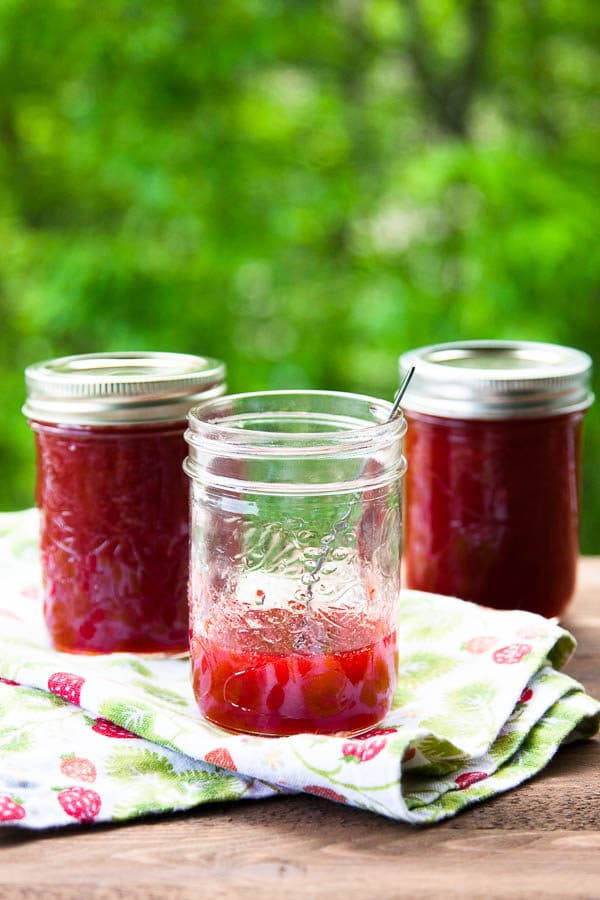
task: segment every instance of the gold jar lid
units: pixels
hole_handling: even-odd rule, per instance
[[[411,366],[415,366],[414,377],[403,402],[405,410],[443,417],[463,419],[493,419],[540,418],[583,410],[590,406],[594,398],[590,385],[592,360],[585,352],[556,344],[521,341],[482,340],[445,343],[421,347],[402,354],[399,363],[401,378]]]
[[[27,398],[22,411],[28,418],[47,423],[85,425],[119,425],[152,423],[184,420],[191,407],[203,401],[223,394],[225,389],[225,364],[213,358],[178,353],[141,351],[85,354],[52,359],[28,366],[25,371]]]

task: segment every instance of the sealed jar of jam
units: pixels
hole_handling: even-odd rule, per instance
[[[41,513],[41,550],[45,618],[53,645],[61,651],[83,653],[131,652],[179,654],[188,651],[187,596],[188,560],[188,482],[182,469],[186,415],[191,407],[224,392],[224,364],[209,358],[173,353],[129,352],[78,355],[42,362],[26,368],[28,396],[23,410],[35,434],[37,457],[36,501]]]
[[[559,345],[511,341],[466,341],[427,346],[404,354],[400,359],[401,374],[414,364],[415,374],[404,404],[409,425],[407,447],[405,575],[408,587],[447,594],[499,609],[521,608],[550,617],[561,615],[574,591],[578,550],[581,427],[584,414],[593,399],[590,389],[591,359],[585,353]]]
[[[397,658],[396,621],[399,594],[401,519],[401,482],[405,467],[401,441],[406,427],[402,414],[388,421],[390,403],[358,395],[299,391],[236,395],[209,402],[189,415],[187,471],[191,478],[190,648],[194,691],[201,712],[211,721],[230,730],[275,736],[299,733],[355,733],[374,726],[388,712],[395,687]]]

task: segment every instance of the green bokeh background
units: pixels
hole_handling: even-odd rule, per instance
[[[291,387],[350,389],[391,397],[396,386],[398,352],[424,343],[480,337],[544,340],[578,346],[600,361],[600,279],[598,181],[600,158],[600,4],[579,0],[227,0],[218,3],[142,0],[0,0],[0,509],[33,503],[33,449],[20,409],[23,397],[22,369],[31,361],[68,353],[123,349],[159,349],[206,353],[227,360],[231,390]],[[600,552],[599,414],[593,409],[586,422],[583,545],[586,552]]]

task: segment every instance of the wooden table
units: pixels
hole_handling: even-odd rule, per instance
[[[434,827],[416,829],[312,797],[289,797],[251,803],[210,804],[192,812],[147,819],[121,826],[73,827],[40,834],[0,828],[0,898],[78,898],[145,898],[213,898],[248,896],[262,898],[471,897],[515,897],[600,898],[600,741],[565,747],[541,775],[517,789],[471,809],[456,818]],[[594,696],[600,696],[600,557],[582,560],[579,592],[564,623],[579,639],[579,648],[568,669]]]

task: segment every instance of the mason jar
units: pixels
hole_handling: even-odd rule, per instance
[[[407,449],[405,574],[408,587],[452,595],[499,609],[521,608],[550,617],[561,615],[574,591],[579,545],[580,449],[582,420],[593,399],[590,389],[591,358],[581,351],[553,344],[517,341],[467,341],[434,345],[413,350],[400,357],[401,376],[414,364],[415,374],[403,405],[409,422]]]
[[[401,443],[406,427],[402,414],[388,422],[391,403],[359,395],[313,391],[292,391],[233,395],[203,405],[190,413],[185,468],[191,479],[190,644],[194,692],[201,712],[209,720],[229,730],[267,735],[286,735],[296,733],[355,733],[375,725],[388,712],[395,686],[397,657],[396,623],[400,582],[401,484],[405,466]]]
[[[130,352],[90,354],[66,357],[38,363],[26,368],[27,398],[24,411],[34,432],[37,455],[36,501],[41,513],[41,553],[45,619],[52,642],[59,651],[82,653],[106,653],[116,651],[177,654],[187,652],[188,504],[188,483],[182,469],[186,446],[183,438],[188,410],[202,399],[223,394],[225,366],[217,360],[175,353]]]

